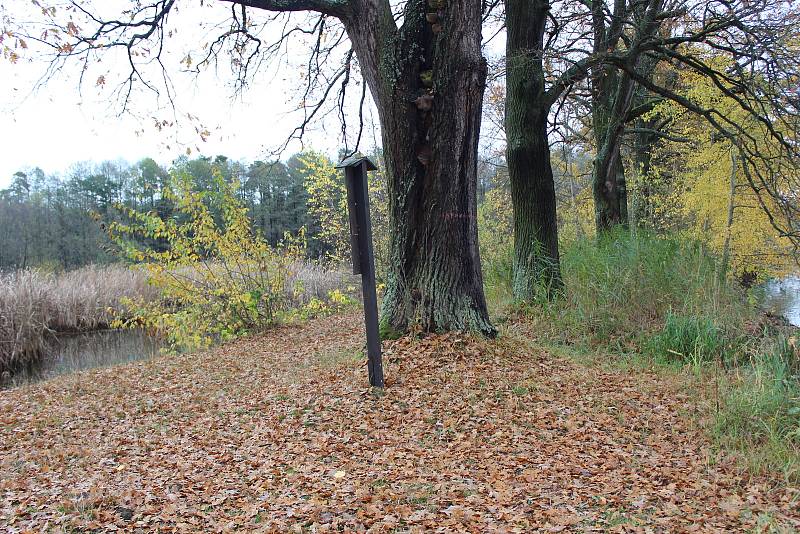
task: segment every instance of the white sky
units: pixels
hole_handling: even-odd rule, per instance
[[[296,113],[286,117],[286,110],[293,106],[282,83],[264,84],[248,92],[240,99],[234,99],[230,91],[210,83],[183,87],[178,92],[177,100],[181,109],[196,115],[211,132],[206,142],[202,142],[188,119],[183,118],[184,128],[159,132],[152,126],[153,120],[148,118],[147,108],[137,108],[140,115],[118,114],[118,110],[94,95],[80,97],[73,80],[55,80],[31,95],[32,77],[28,73],[38,73],[38,65],[12,66],[0,62],[0,79],[7,80],[0,98],[0,187],[7,186],[14,172],[26,167],[40,166],[46,173],[65,171],[72,163],[91,160],[96,161],[121,159],[134,162],[147,155],[165,165],[191,148],[193,158],[198,147],[203,155],[223,154],[235,159],[255,160],[266,156],[285,140],[299,119]],[[318,130],[307,136],[306,144],[333,153],[338,145],[339,133],[334,130],[329,136]],[[162,109],[158,116],[171,117],[171,112]],[[287,154],[301,147],[296,143],[289,147]]]
[[[14,172],[38,165],[48,174],[67,171],[74,162],[124,159],[132,163],[147,155],[166,165],[191,148],[191,156],[223,154],[234,159],[254,160],[268,158],[300,122],[298,106],[302,82],[304,52],[309,45],[297,44],[285,62],[264,67],[244,93],[234,97],[228,66],[220,64],[219,73],[207,71],[199,76],[183,72],[182,60],[189,52],[196,61],[202,54],[200,45],[216,38],[227,26],[231,4],[219,1],[184,0],[178,4],[180,11],[172,14],[169,27],[179,31],[169,41],[163,58],[175,87],[175,111],[164,98],[157,99],[141,87],[132,100],[132,113],[120,114],[121,107],[114,95],[120,75],[126,75],[126,56],[105,52],[100,61],[91,63],[84,77],[86,81],[79,90],[78,75],[80,68],[74,64],[48,80],[44,86],[32,91],[48,65],[40,57],[26,57],[14,64],[0,58],[0,188],[8,185]],[[335,155],[341,144],[341,127],[335,116],[315,123],[305,137],[305,145]],[[4,12],[19,21],[41,19],[29,2],[21,0],[0,0],[0,20]],[[370,105],[366,114],[367,126],[360,147],[364,152],[372,148],[379,142],[377,118]],[[109,16],[120,13],[130,0],[84,0]],[[159,132],[153,126],[155,118],[171,120],[178,117],[177,126]],[[200,123],[212,133],[203,143],[195,129]],[[160,70],[152,69],[143,73],[148,81],[159,80]],[[499,54],[504,44],[502,38],[492,42],[492,53]],[[350,85],[350,97],[355,103],[360,95],[360,87]],[[266,42],[282,27],[272,24],[269,34],[259,36]],[[302,147],[296,141],[283,154],[284,158]],[[356,132],[356,117],[352,114],[348,131]],[[265,12],[250,9],[250,17],[265,17]],[[102,74],[107,84],[98,87],[94,82]],[[29,41],[29,49],[18,52],[30,56],[35,46]],[[199,118],[199,122],[187,120],[188,113]],[[51,0],[45,4],[52,5],[63,0]]]
[[[208,71],[196,78],[193,74],[181,73],[180,59],[194,47],[193,57],[199,57],[196,44],[220,33],[208,20],[224,21],[229,15],[229,5],[217,1],[203,8],[196,1],[181,3],[181,11],[173,16],[172,25],[184,33],[173,41],[166,63],[175,87],[176,112],[164,98],[159,101],[142,89],[133,99],[133,113],[120,114],[120,105],[113,97],[115,75],[126,74],[124,56],[104,58],[105,65],[95,67],[84,77],[94,82],[101,73],[109,80],[104,87],[88,82],[79,90],[76,67],[51,79],[42,88],[31,90],[46,69],[46,63],[40,59],[24,59],[12,64],[0,59],[0,188],[8,185],[14,172],[29,167],[39,166],[47,173],[65,172],[74,162],[124,159],[130,162],[149,156],[166,165],[190,148],[192,158],[199,153],[209,156],[220,154],[249,161],[264,158],[283,143],[301,119],[297,111],[302,69],[295,65],[275,65],[263,69],[253,85],[242,94],[234,96],[227,65],[220,65],[220,74]],[[339,123],[332,118],[316,125],[305,138],[305,145],[334,155],[340,144],[341,136]],[[154,118],[170,120],[178,116],[178,127],[157,131],[153,126]],[[361,145],[362,149],[371,147],[379,133],[370,129]],[[212,132],[205,143],[194,129],[199,123]],[[302,147],[296,141],[283,153],[285,157]],[[25,8],[20,0],[16,0],[13,7],[7,3],[8,12]],[[360,88],[351,86],[352,95],[360,94]],[[187,120],[188,112],[200,121]],[[154,69],[150,73],[156,80],[159,72]]]

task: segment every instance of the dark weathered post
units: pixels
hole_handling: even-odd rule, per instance
[[[378,322],[378,316],[375,273],[369,204],[367,172],[377,168],[367,157],[356,156],[344,160],[336,167],[344,169],[347,194],[350,229],[351,251],[353,267],[353,274],[361,274],[367,342],[367,346],[369,381],[372,386],[383,388],[384,384]]]

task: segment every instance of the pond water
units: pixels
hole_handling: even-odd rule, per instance
[[[76,371],[150,358],[158,354],[161,344],[157,339],[147,335],[144,330],[122,329],[124,330],[107,330],[89,333],[75,334],[61,334],[56,341],[51,344],[41,362],[32,368],[20,370],[10,377],[4,377],[0,383],[0,388],[6,388],[39,381]]]
[[[794,326],[800,326],[800,276],[792,276],[784,278],[772,280],[763,285],[762,307],[767,311],[779,316],[783,317]]]

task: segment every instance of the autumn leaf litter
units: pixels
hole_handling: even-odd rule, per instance
[[[714,451],[691,415],[696,407],[678,385],[645,371],[617,371],[585,367],[515,343],[513,333],[493,343],[453,333],[384,343],[387,388],[383,393],[369,389],[360,350],[364,335],[358,314],[347,314],[284,327],[204,353],[168,357],[80,373],[0,393],[0,523],[7,532],[69,531],[210,532],[244,531],[499,532],[619,532],[736,531],[776,526],[790,531],[800,526],[797,489],[742,473],[733,460]]]

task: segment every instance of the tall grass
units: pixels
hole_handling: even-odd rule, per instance
[[[646,345],[645,350],[659,360],[676,361],[700,365],[712,361],[725,361],[729,345],[712,319],[705,316],[691,316],[675,314],[670,311],[666,317],[663,329],[651,337]]]
[[[635,236],[621,230],[601,240],[580,240],[564,245],[561,263],[566,292],[554,302],[538,302],[523,309],[542,341],[581,347],[609,362],[627,362],[631,356],[641,361],[684,366],[705,383],[718,385],[718,389],[706,392],[715,400],[709,404],[710,433],[722,447],[738,452],[754,471],[777,470],[793,481],[800,480],[800,364],[798,345],[789,328],[766,320],[742,288],[720,274],[717,261],[698,244],[640,233]],[[505,277],[491,277],[493,283],[502,282]],[[487,294],[503,294],[503,290],[494,289]],[[505,264],[496,269],[489,272],[503,272]]]
[[[669,316],[710,318],[714,328],[725,334],[739,330],[753,312],[742,306],[742,293],[720,277],[716,262],[697,244],[675,239],[661,238],[641,231],[634,235],[621,230],[599,239],[576,240],[563,246],[561,267],[565,286],[564,297],[552,303],[543,302],[531,309],[531,316],[540,321],[542,335],[553,341],[563,341],[608,347],[631,346],[641,349],[652,333],[661,329]]]
[[[307,305],[313,300],[326,301],[332,292],[338,290],[355,298],[360,296],[361,287],[359,278],[340,268],[333,268],[306,261],[296,263],[290,267],[290,274],[287,279],[285,288],[290,307],[299,308]]]
[[[751,469],[757,472],[778,471],[783,473],[787,481],[800,481],[800,359],[794,347],[782,335],[772,338],[767,338],[760,349],[752,354],[746,363],[726,373],[721,381],[719,406],[713,419],[712,431],[719,442],[726,447],[740,453]]]
[[[120,302],[125,298],[157,299],[157,291],[148,285],[145,273],[120,266],[89,266],[78,270],[60,274],[48,273],[35,270],[23,270],[0,275],[0,371],[8,371],[35,362],[52,336],[62,332],[81,332],[95,330],[108,326],[113,319],[115,312],[122,311]]]

